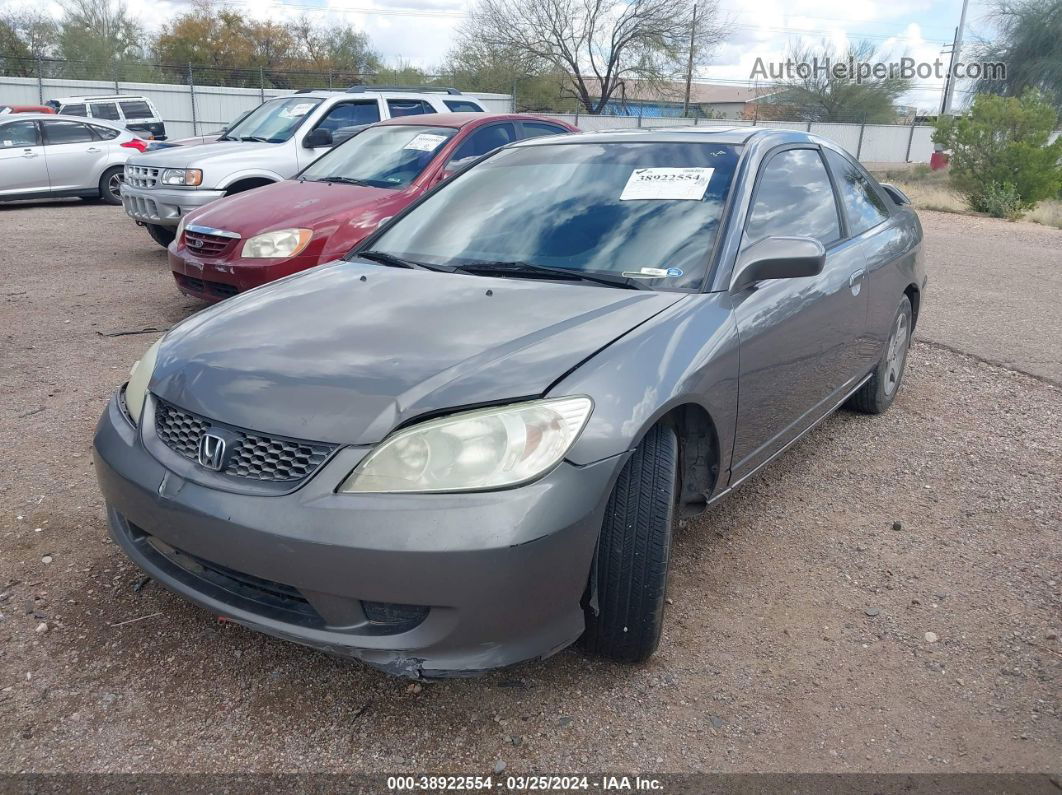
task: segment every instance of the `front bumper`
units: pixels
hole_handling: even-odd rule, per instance
[[[139,222],[169,227],[176,227],[182,216],[224,196],[224,191],[217,190],[191,189],[140,188],[124,183],[121,189],[123,207],[128,215]]]
[[[300,255],[291,258],[274,260],[246,259],[230,253],[218,259],[194,254],[183,244],[183,240],[177,240],[168,248],[168,261],[179,290],[185,294],[205,301],[216,302],[236,294],[318,265],[317,255]],[[242,246],[244,240],[238,240],[235,247]]]
[[[576,640],[584,628],[581,604],[608,495],[625,455],[578,468],[565,462],[545,478],[517,489],[471,494],[334,494],[334,490],[368,449],[343,447],[298,489],[283,495],[255,495],[211,488],[160,464],[113,398],[98,424],[94,445],[96,469],[114,539],[134,562],[166,587],[214,612],[258,631],[358,659],[394,674],[415,677],[473,674],[554,653]],[[423,610],[415,625],[368,620],[380,605]],[[150,396],[141,421],[151,423]]]

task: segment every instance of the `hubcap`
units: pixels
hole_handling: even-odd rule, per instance
[[[892,395],[899,383],[903,370],[909,339],[906,315],[901,313],[898,317],[888,344],[886,355],[886,360],[884,390],[886,395]]]

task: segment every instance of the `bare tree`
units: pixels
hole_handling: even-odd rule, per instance
[[[591,114],[601,113],[611,98],[632,80],[652,85],[685,74],[692,39],[694,65],[704,63],[712,50],[728,33],[719,13],[718,0],[526,0],[480,0],[459,35],[465,42],[478,41],[516,52],[522,52],[547,63],[565,74],[568,92]]]

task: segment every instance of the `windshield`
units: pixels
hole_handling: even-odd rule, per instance
[[[319,181],[339,180],[383,188],[401,188],[407,186],[427,167],[438,151],[458,131],[452,128],[417,125],[386,125],[367,128],[346,142],[328,152],[309,166],[299,175],[300,179]]]
[[[503,150],[476,165],[416,207],[375,241],[371,248],[406,260],[447,267],[469,266],[475,263],[520,263],[623,276],[663,289],[699,287],[704,275],[738,159],[738,147],[708,143],[626,143],[565,144],[544,145]]]
[[[227,131],[224,137],[229,140],[247,140],[280,143],[288,140],[309,114],[322,100],[313,98],[292,97],[268,102],[261,105]]]

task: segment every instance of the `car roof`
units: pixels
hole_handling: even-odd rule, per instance
[[[90,95],[74,95],[63,97],[56,97],[49,101],[78,104],[85,101],[98,100],[118,100],[122,99],[141,100],[148,101],[147,97],[143,95],[133,94],[108,94],[100,95],[92,94]]]
[[[561,121],[534,114],[469,112],[450,112],[446,113],[418,114],[395,117],[378,122],[376,126],[393,125],[409,125],[426,124],[434,126],[451,127],[459,128],[471,124],[502,121],[546,121],[563,125]]]
[[[312,98],[324,99],[337,97],[354,98],[367,97],[371,98],[380,97],[394,99],[415,99],[429,97],[435,98],[448,97],[470,99],[476,102],[481,102],[475,97],[458,94],[448,94],[445,90],[416,92],[395,90],[361,91],[354,92],[341,89],[332,90],[326,89],[307,89],[291,94],[274,97],[271,99]]]
[[[559,138],[548,137],[528,139],[510,145],[515,147],[558,144],[617,143],[643,142],[650,143],[697,143],[743,145],[754,139],[777,139],[777,143],[806,142],[820,143],[820,139],[804,131],[787,129],[755,127],[721,127],[704,125],[700,127],[696,126],[644,128],[593,132],[583,132],[578,135]]]

